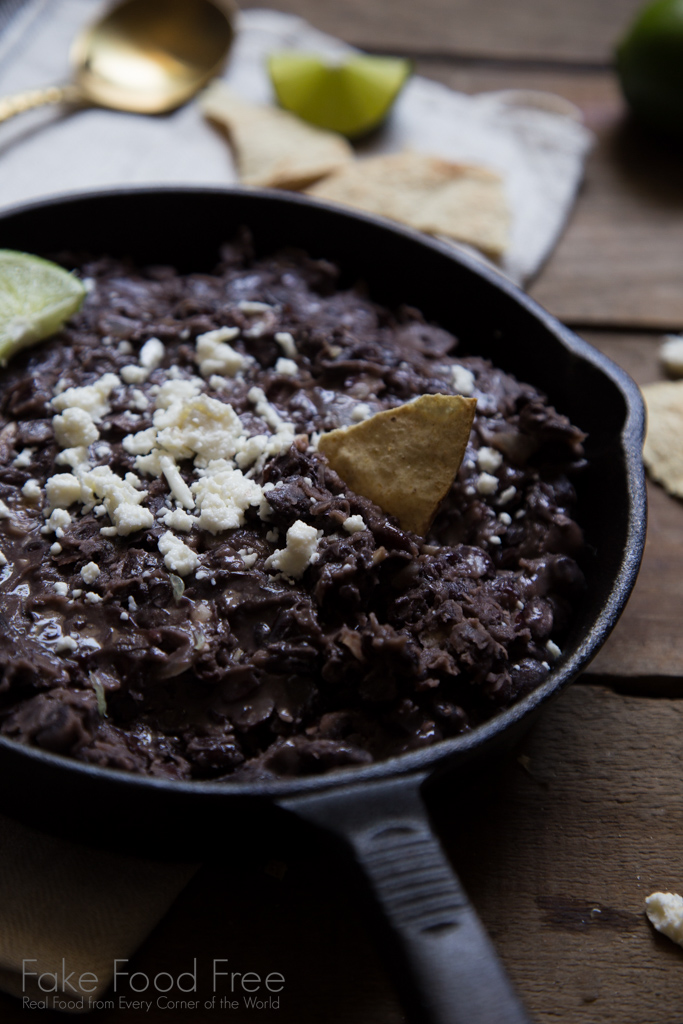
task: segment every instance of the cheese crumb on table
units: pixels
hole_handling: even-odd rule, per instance
[[[672,377],[683,378],[683,335],[666,335],[659,351],[659,357],[665,371]]]
[[[660,932],[683,947],[683,898],[677,894],[661,892],[654,892],[645,899],[645,911],[646,915],[656,930]]]

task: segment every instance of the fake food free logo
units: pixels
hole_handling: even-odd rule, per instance
[[[285,986],[285,976],[275,970],[264,975],[253,971],[234,971],[229,969],[227,957],[215,959],[201,971],[195,957],[191,969],[175,974],[163,971],[151,976],[142,971],[130,971],[128,959],[114,960],[111,988],[105,996],[97,997],[93,994],[102,986],[96,973],[88,971],[79,974],[74,970],[69,970],[66,960],[62,959],[61,970],[39,972],[36,959],[22,960],[22,1006],[27,1009],[56,1009],[69,1011],[105,1009],[148,1011],[154,1008],[166,1010],[229,1009],[279,1009],[280,995]]]

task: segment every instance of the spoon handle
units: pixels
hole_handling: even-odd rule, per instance
[[[0,123],[8,120],[16,115],[37,107],[65,102],[71,103],[80,101],[82,97],[79,89],[74,84],[66,84],[61,86],[53,85],[39,89],[29,90],[6,97],[0,98]]]

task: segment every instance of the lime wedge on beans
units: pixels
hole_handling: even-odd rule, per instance
[[[80,308],[86,290],[81,281],[66,270],[49,261],[27,253],[0,249],[0,365],[4,366],[14,353],[56,333],[70,316]]]
[[[411,61],[399,58],[358,55],[338,64],[331,64],[314,54],[287,51],[271,55],[268,66],[272,83],[281,106],[304,120],[321,128],[339,133],[350,138],[360,137],[379,125],[386,117],[393,103],[412,70]]]

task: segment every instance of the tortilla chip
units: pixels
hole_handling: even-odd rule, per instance
[[[479,167],[454,164],[432,156],[411,151],[366,158],[348,164],[307,190],[307,194],[384,216],[429,234],[440,235],[470,244],[493,258],[502,255],[508,246],[509,214],[500,177],[489,170]]]
[[[200,106],[205,115],[227,129],[235,154],[240,180],[246,185],[291,189],[302,189],[318,179],[338,169],[353,158],[353,151],[349,143],[340,135],[308,125],[294,115],[278,108],[248,103],[237,96],[221,82],[215,82],[200,96]]]
[[[645,465],[653,479],[664,486],[669,493],[683,499],[683,381],[661,382],[646,385],[641,390],[647,406],[647,430],[643,453],[643,458]]]
[[[475,412],[476,399],[438,394],[424,396],[398,407],[382,411],[355,425],[334,430],[321,436],[318,447],[333,468],[352,490],[371,499],[386,512],[396,517],[402,527],[424,536],[432,523],[440,503],[449,491],[463,459]]]

